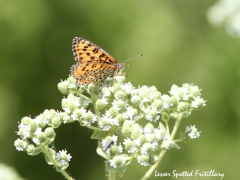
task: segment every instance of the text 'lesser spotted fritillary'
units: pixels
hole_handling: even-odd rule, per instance
[[[72,49],[75,59],[77,63],[71,67],[71,76],[72,76],[76,79],[76,83],[80,85],[99,82],[107,78],[108,77],[113,77],[117,75],[120,70],[124,68],[125,64],[123,63],[119,63],[108,53],[93,43],[83,38],[77,37],[76,36],[73,40],[72,45]]]

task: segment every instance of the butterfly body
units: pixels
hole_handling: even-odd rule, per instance
[[[76,79],[76,83],[80,85],[81,84],[97,83],[102,81],[108,77],[113,77],[117,75],[120,70],[124,68],[125,64],[118,63],[111,55],[93,43],[83,38],[77,37],[73,38],[72,48],[76,63],[78,64],[73,65],[71,69],[71,75]]]

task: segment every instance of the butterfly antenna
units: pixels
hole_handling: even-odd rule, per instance
[[[144,55],[140,54],[136,56],[126,60],[123,62],[126,62],[138,57],[142,56]]]

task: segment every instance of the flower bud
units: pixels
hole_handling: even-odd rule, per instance
[[[61,150],[63,151],[59,151],[55,157],[56,161],[57,161],[59,166],[58,168],[64,170],[68,167],[70,159],[72,158],[70,154],[69,153],[68,155],[66,150]]]
[[[135,95],[131,97],[131,102],[135,105],[139,105],[139,104],[141,101],[141,97],[136,95]]]
[[[39,132],[37,135],[37,139],[38,139],[40,143],[44,143],[47,139],[47,137],[45,133],[43,132]]]
[[[104,131],[108,131],[112,126],[110,122],[108,117],[102,117],[100,123],[99,121],[99,125]]]
[[[171,107],[172,108],[176,108],[178,104],[179,101],[178,100],[175,96],[171,96],[169,102],[169,103]]]
[[[157,141],[157,138],[155,134],[146,134],[146,139],[149,143],[153,143],[153,142]]]
[[[109,109],[110,115],[111,117],[115,117],[118,113],[118,109],[114,107],[112,107]]]
[[[126,77],[124,76],[116,76],[115,79],[116,77],[116,81],[120,84],[121,84],[125,83],[126,79]]]
[[[28,155],[37,155],[42,152],[41,148],[38,146],[35,147],[33,144],[28,145],[26,148],[26,152],[27,150]]]
[[[172,140],[167,140],[169,139],[165,140],[162,142],[161,148],[167,150],[168,150],[173,147],[174,147],[174,143],[175,144]]]
[[[132,121],[126,120],[125,120],[123,124],[123,126],[121,131],[125,136],[129,137],[132,133],[132,123],[133,125]]]
[[[157,121],[158,120],[160,116],[157,116],[158,112],[156,108],[153,108],[149,110],[145,116],[146,119],[150,121]]]
[[[161,98],[161,93],[158,91],[155,92],[151,95],[153,96],[153,100],[160,100]]]
[[[121,149],[122,148],[120,148],[116,145],[115,144],[110,146],[110,151],[112,156],[118,155],[122,152]]]
[[[95,90],[95,85],[91,83],[87,86],[88,93],[89,92],[91,95]]]
[[[187,110],[187,103],[183,102],[179,102],[177,107],[177,111],[178,113],[183,112]]]
[[[149,86],[149,93],[151,94],[155,94],[153,93],[158,92],[157,88],[155,86],[151,86],[150,88]]]
[[[137,146],[142,146],[146,141],[146,136],[145,135],[141,135],[136,139],[134,140]]]
[[[123,114],[117,114],[116,119],[118,120],[120,127],[122,125],[125,120],[125,118]]]
[[[77,108],[73,101],[71,101],[68,99],[63,99],[62,102],[62,107],[65,111],[66,113],[70,113]]]
[[[98,99],[95,104],[97,109],[99,109],[100,110],[105,108],[107,104],[107,103],[102,100],[103,99]]]
[[[30,133],[33,133],[37,130],[38,126],[37,122],[33,120],[31,120],[30,122],[29,120],[30,129]]]
[[[110,160],[110,166],[115,167],[113,168],[120,167],[126,164],[126,162],[129,158],[130,157],[124,154],[121,154],[123,155],[114,156],[112,160]]]
[[[152,151],[152,147],[151,143],[147,143],[149,142],[146,143],[145,142],[141,148],[141,153],[146,155],[150,153]]]
[[[150,134],[154,133],[154,126],[150,123],[149,123],[145,125],[144,130],[145,135],[146,134]]]
[[[198,86],[191,86],[190,89],[190,95],[194,96],[192,97],[200,96],[201,94],[201,88],[200,90]]]
[[[132,153],[136,152],[137,148],[137,146],[135,142],[130,140],[131,139],[124,141],[125,149],[129,152],[127,153]]]
[[[68,83],[66,81],[58,83],[58,88],[61,93],[65,95],[66,93],[67,95],[69,91],[68,90]]]
[[[114,95],[115,98],[118,99],[124,99],[126,95],[124,92],[125,91],[119,90],[121,91],[117,91]]]
[[[163,105],[163,102],[160,100],[154,100],[152,104],[151,105],[151,106],[156,108],[157,110],[161,110]]]
[[[104,97],[110,97],[111,95],[111,91],[108,87],[104,87],[103,89],[102,87],[102,93]]]
[[[138,124],[133,124],[132,129],[132,131],[131,138],[134,139],[138,138],[141,134],[142,136],[142,129],[140,125]]]
[[[150,159],[148,155],[147,155],[141,154],[143,155],[140,155],[137,157],[138,163],[144,166],[148,166],[149,164]]]
[[[116,106],[121,109],[124,109],[125,107],[125,102],[122,100],[116,100],[114,101]]]
[[[17,139],[16,141],[15,139],[14,145],[18,151],[24,151],[27,145],[28,145],[28,141],[25,141],[21,139]]]
[[[61,118],[56,116],[56,118],[55,116],[52,120],[51,127],[56,128],[57,128],[61,125],[62,121]]]
[[[48,122],[48,121],[44,115],[43,114],[39,114],[41,115],[38,115],[35,119],[38,124],[39,127],[42,128],[46,127],[46,126]]]
[[[90,125],[96,121],[97,121],[97,119],[96,115],[95,115],[90,111],[89,111],[85,113],[84,116],[84,121],[87,122],[86,125]]]
[[[44,131],[47,137],[47,138],[51,139],[52,142],[55,138],[56,134],[53,128],[49,127],[44,130],[46,131]]]
[[[197,96],[198,97],[195,97],[193,101],[191,103],[191,107],[195,109],[199,109],[203,107],[204,106],[206,106],[205,102],[206,104],[206,101],[205,101],[201,98]]]
[[[113,86],[113,90],[112,88],[113,93],[115,93],[121,90],[121,85],[117,83],[116,82]]]
[[[31,121],[33,120],[29,117],[23,117],[21,120],[21,124],[26,125],[28,125],[30,121]]]

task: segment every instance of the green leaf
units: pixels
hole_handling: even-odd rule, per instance
[[[97,150],[96,150],[98,155],[102,156],[104,159],[108,159],[108,158],[105,151],[103,151],[102,147],[101,149],[101,144],[99,140],[98,145]]]
[[[91,137],[91,139],[94,139],[101,140],[108,136],[109,134],[109,132],[101,131],[94,131],[94,132]]]

